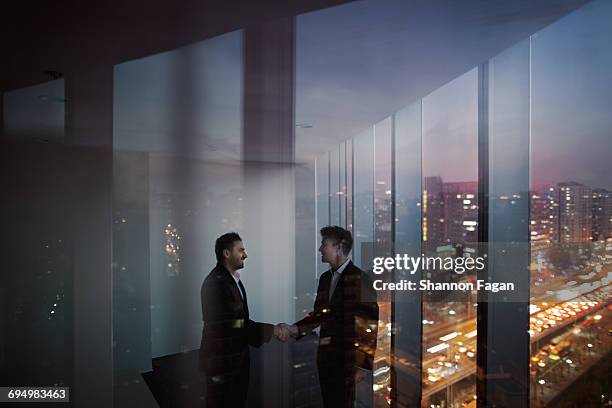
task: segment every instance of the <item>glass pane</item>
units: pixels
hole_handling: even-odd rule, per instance
[[[347,228],[349,231],[353,232],[353,202],[354,186],[353,149],[353,139],[346,140],[346,178],[347,182],[346,187],[347,194],[346,195],[346,206]]]
[[[396,213],[395,226],[395,242],[417,243],[420,249],[421,236],[421,142],[422,122],[421,101],[399,111],[395,116],[395,141],[396,145],[395,158],[395,191],[396,196],[395,209]],[[420,250],[415,255],[420,255]]]
[[[422,121],[421,103],[420,101],[403,109],[395,114],[395,221],[395,253],[417,258],[421,256],[421,143]],[[397,389],[395,395],[399,406],[413,406],[419,402],[421,387],[421,300],[420,291],[396,291],[394,295],[393,316],[393,338],[396,384]],[[420,272],[416,272],[411,278],[409,271],[395,271],[395,281],[420,279]]]
[[[389,117],[374,125],[374,240],[375,244],[374,255],[378,257],[387,257],[392,256],[392,218],[393,214],[392,199],[392,131],[393,117]],[[377,348],[374,365],[374,383],[378,389],[375,395],[375,406],[382,406],[386,404],[389,392],[387,387],[390,383],[390,368],[392,364],[391,353],[391,299],[389,291],[378,292],[379,314],[379,322]],[[390,276],[386,273],[383,280],[390,281]]]
[[[114,365],[117,373],[147,373],[146,378],[158,382],[157,390],[174,405],[201,398],[203,379],[198,369],[199,351],[203,337],[203,310],[206,306],[201,291],[204,280],[216,266],[215,241],[224,233],[235,231],[241,236],[248,255],[239,279],[248,294],[248,315],[251,320],[269,323],[294,322],[297,307],[312,309],[313,284],[316,275],[314,239],[317,214],[323,226],[329,223],[329,156],[322,160],[324,172],[309,165],[296,174],[295,163],[243,160],[243,153],[254,147],[266,157],[268,152],[278,152],[278,147],[254,142],[256,138],[243,136],[243,112],[255,98],[244,90],[245,75],[266,71],[254,61],[263,53],[255,29],[229,33],[178,49],[117,65],[114,71],[114,221],[113,239]],[[268,384],[277,383],[271,372],[291,375],[286,346],[274,340],[265,346],[251,349],[251,383],[249,397],[257,406],[262,400],[287,400],[289,391],[270,393]],[[303,265],[309,272],[296,286],[296,260],[304,255],[295,251],[296,243],[303,242],[305,236],[296,234],[296,179],[299,175],[309,197],[309,209],[302,205],[299,222],[308,217],[308,259]],[[248,118],[286,124],[285,110],[262,113],[248,111]],[[264,72],[266,86],[278,80],[275,72]],[[257,75],[251,75],[249,84],[256,89],[264,81]],[[265,103],[276,98],[266,91],[258,95]],[[181,366],[180,378],[165,374]],[[315,192],[323,195],[316,208],[313,198]],[[207,361],[216,358],[215,351],[202,356]],[[280,30],[274,22],[264,32]],[[257,133],[254,126],[244,130],[252,136]],[[296,303],[299,290],[304,298]]]
[[[340,149],[338,144],[329,153],[330,160],[329,177],[330,189],[329,193],[330,205],[330,225],[340,225],[340,173]]]
[[[300,319],[311,310],[316,294],[318,280],[317,265],[320,261],[320,256],[318,249],[320,243],[318,237],[320,232],[316,229],[318,224],[312,220],[317,220],[316,213],[316,208],[318,204],[318,198],[312,199],[316,197],[315,184],[315,162],[297,166],[295,170],[296,196],[296,220],[295,269],[296,286],[295,290],[296,302],[296,319]]]
[[[489,292],[480,291],[479,295],[480,307],[486,308],[481,315],[486,320],[482,326],[484,330],[479,335],[488,339],[487,347],[483,352],[490,377],[487,381],[485,398],[493,404],[524,405],[528,395],[528,386],[525,382],[517,384],[515,379],[528,377],[528,335],[529,269],[529,155],[530,72],[529,67],[530,45],[528,38],[490,60],[487,66],[482,67],[483,73],[488,69],[488,82],[480,85],[489,88],[484,103],[488,104],[489,153],[488,244],[486,251],[488,258],[488,277],[491,282],[511,283],[515,287],[511,291]]]
[[[423,99],[423,252],[425,256],[463,257],[477,240],[477,219],[478,211],[476,197],[478,189],[477,144],[477,70],[473,69],[434,92]],[[423,291],[423,379],[422,406],[458,406],[472,402],[475,394],[476,375],[476,337],[471,334],[476,331],[475,293],[468,293],[467,299],[459,302],[447,301],[435,291]],[[461,282],[468,278],[452,271],[438,270],[428,270],[423,272],[423,280]]]
[[[135,368],[150,371],[152,358],[198,349],[200,344],[202,315],[199,289],[203,279],[202,273],[215,265],[214,240],[223,232],[245,228],[242,213],[242,200],[244,196],[241,167],[199,162],[195,160],[213,160],[217,162],[240,159],[242,115],[242,33],[238,31],[185,47],[149,57],[116,65],[114,72],[114,131],[113,135],[115,186],[114,197],[114,312],[115,370]]]
[[[353,195],[354,237],[353,259],[356,265],[363,269],[368,269],[369,263],[362,263],[362,243],[370,243],[374,241],[374,211],[373,207],[374,201],[374,145],[373,126],[353,139],[354,157],[354,191]]]
[[[610,191],[612,187],[612,174],[610,170],[610,130],[612,126],[612,50],[609,45],[612,37],[612,3],[605,1],[593,1],[532,36],[531,62],[532,75],[531,216],[531,316],[530,323],[531,345],[531,405],[535,407],[550,405],[596,406],[602,404],[602,395],[609,395],[609,357],[612,346],[609,330],[612,319],[612,311],[606,306],[611,298],[612,248],[610,241]]]
[[[65,116],[64,80],[58,80],[3,93],[3,127],[0,131],[3,141],[8,141],[0,147],[3,179],[3,219],[5,256],[0,282],[0,367],[0,385],[5,386],[50,386],[55,384],[66,387],[73,387],[74,360],[73,356],[75,299],[73,285],[78,261],[83,252],[78,243],[78,224],[82,217],[80,207],[84,201],[80,195],[88,191],[82,184],[91,181],[86,170],[77,173],[73,170],[91,164],[92,156],[88,151],[75,156],[63,146],[55,146],[64,142]]]
[[[240,30],[182,48],[117,65],[114,72],[114,146],[116,150],[155,152],[203,159],[220,160],[237,159],[241,158],[243,73],[242,54],[242,35]]]
[[[375,172],[374,199],[375,221],[374,229],[375,237],[375,241],[383,246],[387,245],[390,250],[390,245],[392,241],[392,168],[392,117],[388,117],[374,126],[375,154]]]
[[[317,158],[315,163],[316,171],[316,236],[312,238],[318,243],[320,240],[320,229],[330,224],[330,204],[329,183],[330,179],[329,174],[329,153],[325,153]],[[322,260],[318,256],[317,264],[318,276],[329,269],[329,265],[320,261]]]
[[[347,228],[346,215],[346,211],[347,181],[347,158],[346,147],[347,145],[345,141],[344,143],[340,144],[339,159],[339,163],[340,169],[339,173],[340,181],[340,187],[338,193],[339,202],[340,208],[340,222],[338,225],[344,228]]]

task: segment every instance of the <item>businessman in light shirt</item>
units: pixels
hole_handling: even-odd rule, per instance
[[[331,268],[320,276],[313,311],[294,324],[282,327],[291,336],[298,339],[320,327],[320,335],[317,356],[317,363],[324,406],[328,408],[346,407],[351,408],[355,407],[355,385],[366,381],[371,384],[374,355],[376,347],[378,320],[378,306],[371,279],[360,269],[352,263],[349,257],[353,243],[351,232],[337,226],[328,226],[321,229],[321,244],[319,248],[322,262],[328,263]],[[283,333],[278,337],[283,338]]]

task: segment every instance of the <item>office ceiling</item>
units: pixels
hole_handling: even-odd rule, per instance
[[[118,63],[162,52],[264,21],[302,13],[348,2],[345,0],[268,0],[262,1],[240,0],[133,0],[81,1],[77,0],[43,1],[26,0],[7,3],[2,7],[2,22],[0,26],[0,46],[2,50],[2,63],[0,67],[0,90],[4,91],[32,85],[50,80],[52,76],[46,71],[56,71],[64,74]]]
[[[310,161],[319,154],[334,147],[337,143],[359,134],[369,127],[472,69],[588,2],[581,0],[560,1],[556,0],[537,1],[527,0],[501,1],[450,0],[434,1],[365,0],[307,14],[297,18],[296,61],[296,160],[300,162]]]
[[[305,162],[427,94],[588,2],[588,0],[491,0],[369,0],[353,1],[331,0],[204,1],[136,0],[125,2],[114,0],[94,3],[71,0],[56,3],[23,1],[3,9],[2,36],[3,62],[0,66],[0,90],[9,90],[49,81],[56,71],[63,74],[116,64],[166,51],[275,18],[296,15],[296,162]]]

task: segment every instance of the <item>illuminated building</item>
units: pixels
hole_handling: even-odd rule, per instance
[[[559,215],[558,188],[553,186],[546,186],[533,191],[531,195],[530,206],[531,204],[530,230],[532,249],[536,249],[548,246],[546,245],[558,241],[558,221]]]
[[[612,237],[612,192],[602,189],[594,189],[592,193],[592,233],[593,241],[601,240]]]
[[[573,182],[558,183],[559,191],[558,199],[559,205],[559,241],[563,243],[574,243],[590,241],[592,224],[591,222],[592,194],[592,189],[585,185]]]
[[[445,241],[453,243],[464,242],[477,242],[477,225],[478,209],[477,202],[478,184],[474,181],[466,182],[449,182],[443,184],[443,192],[445,208],[444,217],[444,230]]]

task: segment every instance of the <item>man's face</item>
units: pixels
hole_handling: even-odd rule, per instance
[[[326,263],[335,262],[341,255],[341,245],[337,244],[334,239],[326,238],[321,239],[321,244],[319,248],[319,252],[321,253],[321,261]]]
[[[235,241],[231,251],[225,250],[224,254],[229,265],[236,270],[244,268],[244,260],[248,257],[244,246],[242,241]]]

